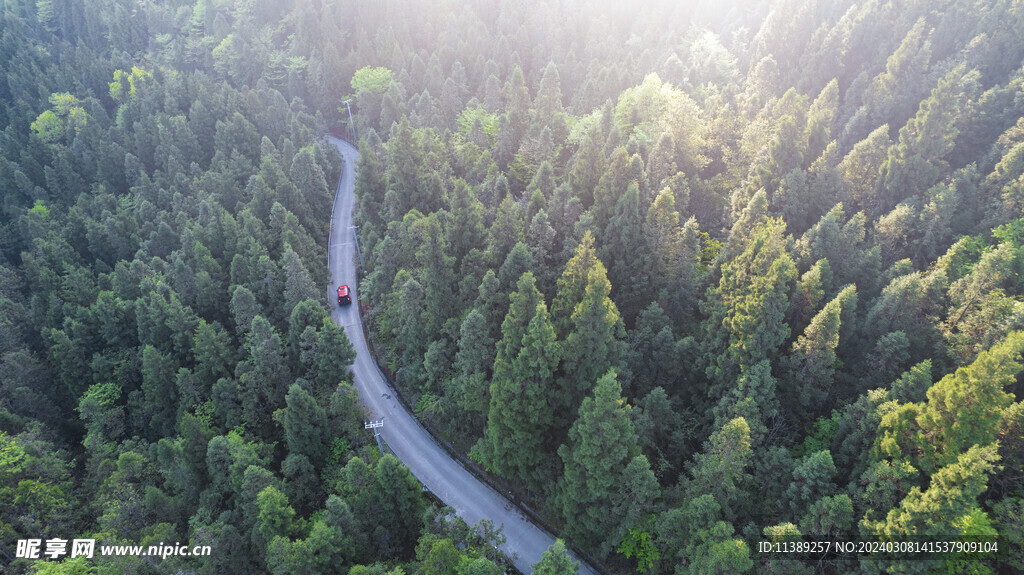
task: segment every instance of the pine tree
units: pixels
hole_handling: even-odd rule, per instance
[[[594,202],[594,191],[602,177],[602,170],[606,163],[606,157],[603,150],[604,135],[599,126],[593,126],[587,131],[576,155],[572,170],[569,174],[569,181],[576,197],[580,198],[584,208],[590,207]]]
[[[612,154],[605,171],[593,192],[594,196],[594,203],[593,208],[595,223],[600,230],[604,230],[616,211],[616,205],[632,184],[637,184],[637,175],[632,164],[632,159],[624,147],[619,147]]]
[[[705,360],[708,364],[706,372],[715,384],[711,391],[712,400],[720,399],[728,383],[734,379],[742,366],[752,366],[765,359],[774,358],[777,348],[790,336],[790,328],[785,322],[785,315],[789,307],[789,293],[796,274],[796,269],[787,252],[783,236],[784,224],[771,220],[756,231],[738,257],[722,265],[721,278],[717,287],[709,288],[702,308],[709,317],[705,322]]]
[[[532,268],[537,270],[538,284],[542,291],[549,293],[553,292],[557,271],[557,267],[553,261],[556,251],[556,232],[549,222],[548,212],[541,208],[533,217],[525,233],[526,243],[531,253]]]
[[[889,136],[889,126],[884,124],[873,131],[864,139],[856,143],[837,168],[849,185],[849,193],[854,209],[864,209],[872,219],[881,214],[884,203],[876,191],[876,184],[879,179],[879,174],[892,142]]]
[[[447,198],[451,219],[447,225],[446,236],[450,242],[456,265],[474,248],[480,248],[483,244],[486,237],[483,222],[483,214],[484,208],[473,189],[468,186],[464,180],[459,179],[455,182],[453,190],[448,193]]]
[[[805,414],[797,419],[805,420],[815,412],[814,406],[823,406],[831,393],[837,362],[836,350],[840,339],[841,316],[844,306],[856,305],[856,286],[848,286],[822,309],[811,321],[801,336],[794,342],[792,352],[786,360],[787,380],[784,392],[786,405],[799,406],[796,415]]]
[[[743,495],[743,491],[750,477],[745,470],[751,458],[750,427],[741,416],[728,422],[720,429],[712,434],[705,444],[703,452],[695,456],[691,472],[692,478],[688,485],[689,492],[695,497],[707,494],[713,496],[726,519],[732,521],[737,516]]]
[[[587,274],[582,295],[570,317],[571,329],[564,343],[564,360],[562,368],[561,397],[557,398],[558,405],[562,406],[558,411],[569,414],[573,413],[592,387],[592,382],[597,381],[610,370],[622,369],[625,359],[626,348],[624,326],[615,304],[610,298],[611,286],[602,263],[595,259]],[[578,269],[570,260],[564,280],[572,267],[574,272]],[[575,277],[570,276],[573,285],[579,280]],[[570,284],[567,280],[566,287],[567,296]]]
[[[797,283],[791,306],[789,324],[794,331],[802,331],[809,323],[828,293],[832,292],[832,274],[831,267],[827,259],[823,258],[815,263],[808,271],[803,274]]]
[[[380,523],[387,531],[398,554],[404,556],[410,555],[415,545],[421,525],[421,516],[424,506],[424,500],[421,495],[422,486],[412,475],[408,467],[404,466],[396,457],[387,454],[376,464],[374,489],[376,496],[377,511],[373,514],[381,518]]]
[[[614,215],[610,220],[605,232],[606,243],[603,251],[603,260],[609,262],[609,279],[616,288],[616,300],[626,323],[632,325],[643,306],[643,302],[650,300],[651,259],[643,236],[642,219],[639,210],[639,189],[635,183],[631,183],[624,194],[618,200]]]
[[[664,565],[675,565],[674,573],[678,575],[708,573],[740,573],[748,571],[753,565],[748,547],[742,538],[734,537],[735,529],[731,523],[722,520],[722,508],[711,494],[705,494],[687,499],[681,507],[667,511],[659,516],[655,531],[658,547],[663,549]]]
[[[903,418],[899,410],[888,414],[883,419],[876,448],[883,454],[895,457],[913,454],[915,466],[927,473],[951,464],[972,445],[988,445],[996,440],[1003,412],[1012,404],[1014,398],[1003,389],[1012,385],[1022,368],[1019,358],[1024,346],[1024,332],[1012,332],[1005,340],[986,352],[982,352],[972,364],[944,377],[927,391],[927,404],[911,404],[907,406],[908,412]]]
[[[662,278],[670,277],[672,268],[677,261],[678,253],[681,248],[679,244],[681,231],[679,223],[679,213],[676,209],[674,195],[669,188],[664,188],[658,194],[648,210],[643,228],[643,232],[649,248],[653,257],[653,262],[658,273],[652,274],[652,282]]]
[[[345,332],[330,317],[325,317],[317,334],[316,345],[313,361],[316,366],[316,383],[323,388],[330,390],[337,386],[340,382],[349,380],[348,367],[355,359],[355,352]]]
[[[410,228],[410,233],[416,237],[417,247],[415,256],[420,272],[418,276],[424,290],[424,317],[428,319],[423,329],[430,334],[437,333],[443,323],[450,315],[453,302],[452,294],[455,286],[454,258],[448,255],[449,245],[440,221],[435,213],[415,221]]]
[[[768,426],[780,413],[780,403],[776,393],[776,380],[772,375],[769,360],[763,360],[752,366],[743,367],[734,387],[730,388],[714,408],[715,426],[720,428],[733,419],[742,418],[749,425],[751,444],[758,445],[766,438]]]
[[[285,311],[290,315],[297,305],[304,300],[311,300],[315,302],[322,302],[322,293],[316,287],[310,275],[298,254],[289,247],[286,248],[282,257],[282,269],[285,275],[284,301]]]
[[[978,504],[977,499],[986,489],[988,476],[993,472],[1000,458],[995,444],[983,446],[976,444],[968,450],[959,454],[956,460],[938,470],[932,477],[927,490],[915,485],[897,507],[889,510],[885,518],[877,520],[866,518],[862,521],[863,527],[880,541],[898,541],[913,537],[922,537],[931,540],[958,540],[964,537],[994,537],[996,533],[987,514]],[[958,557],[943,557],[946,567],[954,565]]]
[[[277,409],[283,406],[286,389],[291,379],[280,338],[269,322],[261,316],[257,315],[252,319],[252,326],[247,335],[245,349],[248,355],[247,359],[239,364],[236,370],[236,376],[239,381],[243,420],[252,425],[252,430],[257,433],[271,433],[270,415]]]
[[[995,249],[984,254],[969,274],[952,283],[948,292],[950,303],[946,321],[942,325],[942,333],[952,356],[960,363],[971,361],[979,351],[990,346],[994,341],[1003,336],[1015,312],[1016,303],[1012,297],[1007,296],[1003,286],[1007,285],[1010,277],[1015,277],[1016,250],[1007,242],[1003,242]]]
[[[460,335],[455,363],[456,375],[453,384],[453,393],[460,408],[469,413],[474,421],[473,430],[479,430],[485,423],[485,417],[480,417],[487,414],[489,403],[489,382],[491,369],[494,363],[495,344],[488,334],[485,316],[475,307],[467,315],[460,328]]]
[[[489,231],[490,236],[487,251],[493,266],[503,262],[516,243],[522,241],[525,225],[522,209],[509,193],[501,199],[494,222]]]
[[[560,349],[541,294],[534,288],[535,280],[528,271],[518,281],[518,291],[512,294],[510,308],[502,327],[503,339],[499,342],[490,391],[490,404],[484,457],[489,466],[502,476],[518,478],[532,485],[544,485],[552,479],[548,463],[550,448],[545,444],[553,419],[552,409],[548,401],[560,355]]]
[[[269,485],[257,496],[258,516],[253,536],[254,540],[258,541],[257,546],[264,548],[277,537],[289,537],[293,530],[296,513],[289,503],[286,495],[274,487]]]
[[[318,468],[325,460],[327,453],[327,420],[325,411],[309,393],[295,382],[289,389],[286,398],[286,407],[283,417],[283,427],[289,453],[306,456]]]
[[[611,516],[619,518],[619,524],[605,538],[605,548],[611,550],[617,547],[630,530],[641,530],[645,522],[655,509],[655,501],[659,498],[661,491],[659,483],[645,455],[636,455],[629,461],[620,478],[621,483],[612,502]]]
[[[170,357],[160,353],[154,346],[146,345],[142,352],[142,390],[145,396],[146,408],[150,415],[149,426],[149,434],[153,437],[167,437],[172,435],[176,418],[177,397],[174,382],[174,377],[178,367]]]
[[[649,469],[635,468],[627,480],[626,469],[633,457],[639,454],[637,437],[628,413],[630,408],[621,397],[621,388],[614,371],[610,371],[598,380],[593,397],[586,397],[579,409],[579,416],[569,432],[569,443],[559,448],[558,453],[564,463],[564,474],[559,483],[558,502],[566,521],[566,533],[573,540],[590,549],[599,549],[601,556],[609,553],[625,531],[622,524],[629,509],[614,504],[620,489],[629,484],[638,486],[640,481],[649,486],[653,476]],[[640,498],[632,503],[641,507],[653,500],[655,493],[640,487]],[[637,474],[644,478],[633,477]]]
[[[377,132],[373,130],[369,130],[360,141],[355,183],[355,193],[358,200],[360,213],[370,221],[376,224],[383,224],[382,218],[384,201],[386,190],[386,183],[384,179],[384,170],[378,152],[383,150],[383,145]]]
[[[565,338],[568,334],[572,327],[571,318],[578,303],[582,301],[585,293],[590,271],[598,262],[594,245],[594,236],[587,230],[576,247],[573,257],[566,263],[563,273],[557,282],[557,293],[552,302],[551,309],[551,314],[560,338]]]
[[[922,193],[934,184],[947,165],[945,157],[952,151],[959,128],[956,121],[978,88],[978,71],[967,71],[965,64],[961,64],[946,74],[932,91],[931,96],[921,102],[918,112],[900,131],[898,143],[890,148],[888,158],[881,168],[878,183],[879,193],[887,211],[898,204],[909,195]]]
[[[562,539],[558,539],[543,553],[540,561],[533,566],[533,572],[537,575],[575,575],[578,573],[579,563],[570,557]]]
[[[235,322],[237,336],[242,337],[247,333],[251,327],[253,318],[258,315],[262,315],[262,309],[252,292],[244,286],[240,285],[234,289],[230,305],[233,318]]]
[[[523,273],[533,270],[534,264],[530,250],[523,242],[517,242],[508,254],[498,271],[497,277],[499,281],[500,290],[507,293],[511,291]]]
[[[792,473],[793,480],[784,495],[784,499],[788,504],[791,511],[798,514],[811,506],[811,504],[826,496],[832,495],[837,488],[833,482],[836,474],[836,469],[829,451],[825,450],[811,454],[799,461]]]

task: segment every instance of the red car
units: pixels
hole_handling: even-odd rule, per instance
[[[348,285],[342,285],[338,287],[338,301],[339,305],[346,305],[351,304],[351,297],[349,287]]]

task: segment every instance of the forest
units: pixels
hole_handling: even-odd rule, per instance
[[[21,574],[316,573],[363,575],[499,575],[512,569],[497,548],[506,537],[494,523],[467,524],[432,497],[396,457],[381,454],[367,432],[349,367],[356,355],[342,328],[331,320],[326,251],[333,192],[342,170],[355,170],[359,240],[365,260],[357,288],[375,357],[421,420],[542,517],[560,539],[532,570],[541,575],[576,574],[567,546],[583,552],[602,573],[669,575],[716,573],[1010,573],[1024,571],[1024,44],[1024,4],[1019,0],[651,0],[642,6],[611,1],[297,0],[6,0],[0,24],[0,572]],[[983,542],[999,551],[784,559],[761,548],[803,541]],[[18,541],[93,538],[100,545],[208,544],[210,556],[29,559],[16,553]],[[344,165],[326,133],[343,134],[360,148],[358,165]]]

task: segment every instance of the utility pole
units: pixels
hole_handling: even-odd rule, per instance
[[[347,108],[350,122],[349,126],[351,128],[354,139],[356,135],[356,130],[355,125],[353,121],[350,106],[351,98],[350,98],[343,101]]]
[[[359,226],[349,226],[353,230],[353,234],[358,255],[359,255],[361,268],[365,270],[365,266],[363,260],[363,256],[361,255],[361,251],[358,240],[358,236],[356,232]]]
[[[380,438],[379,430],[383,425],[384,420],[383,417],[378,421],[364,422],[364,429],[374,429],[374,435],[379,447],[382,458],[384,454]]]

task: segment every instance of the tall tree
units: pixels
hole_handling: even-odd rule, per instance
[[[783,236],[784,226],[781,222],[773,220],[758,228],[743,250],[735,259],[723,264],[718,286],[709,288],[702,308],[709,318],[704,323],[707,374],[715,384],[710,391],[713,400],[719,399],[728,383],[735,378],[742,366],[752,366],[765,359],[775,358],[778,347],[790,336],[790,329],[785,320],[791,286],[796,277],[796,269],[787,251]]]
[[[540,561],[533,566],[533,572],[539,575],[575,575],[578,573],[579,563],[570,557],[562,539],[558,539],[543,553]]]
[[[637,485],[638,474],[657,485],[649,466],[645,472],[641,463],[631,467],[631,462],[635,457],[645,459],[639,452],[637,437],[628,413],[630,408],[621,397],[621,388],[614,371],[608,371],[596,384],[593,397],[586,397],[579,409],[579,416],[569,432],[569,443],[559,448],[558,452],[564,463],[564,474],[559,483],[558,501],[567,523],[566,535],[588,548],[597,549],[603,556],[611,551],[625,532],[621,522],[627,520],[625,508],[613,504],[619,494],[619,489],[626,484]],[[642,507],[650,503],[657,494],[645,489],[631,495],[640,498],[630,503]],[[627,481],[627,466],[631,472]]]
[[[455,358],[456,375],[453,382],[453,393],[459,406],[469,414],[474,423],[474,430],[482,430],[489,405],[489,385],[490,373],[494,363],[495,344],[487,331],[485,316],[475,307],[467,315],[460,328],[459,348]]]
[[[327,419],[325,411],[310,394],[297,383],[293,383],[289,389],[286,398],[286,406],[283,418],[284,431],[289,453],[306,456],[316,467],[322,464],[327,454]]]
[[[841,316],[845,308],[856,305],[856,286],[848,286],[814,316],[802,335],[793,344],[792,352],[785,361],[787,371],[786,386],[783,393],[785,405],[799,406],[793,414],[804,421],[817,411],[814,407],[826,404],[826,400],[831,394],[838,359],[836,353],[840,338]]]
[[[614,215],[609,222],[605,232],[606,243],[603,250],[603,259],[610,262],[609,277],[612,285],[616,287],[616,299],[627,324],[632,325],[643,306],[643,302],[651,298],[651,269],[652,261],[646,248],[642,227],[643,223],[639,208],[639,189],[635,183],[631,183],[624,194],[619,198]]]
[[[564,343],[564,359],[560,384],[561,392],[556,404],[568,414],[575,411],[585,395],[590,391],[593,381],[597,381],[610,370],[620,370],[624,365],[626,349],[624,325],[614,302],[610,299],[611,285],[606,276],[604,265],[595,259],[587,274],[581,299],[575,306],[570,319],[572,327]],[[568,274],[572,262],[566,268]],[[576,283],[577,279],[572,277],[571,282]]]
[[[552,480],[549,459],[550,447],[546,445],[548,433],[553,423],[553,414],[549,396],[561,353],[542,295],[536,289],[533,275],[526,271],[518,282],[518,290],[511,295],[509,311],[502,325],[503,338],[498,343],[491,384],[487,434],[480,446],[486,463],[499,474],[523,480],[533,485],[545,485]]]

